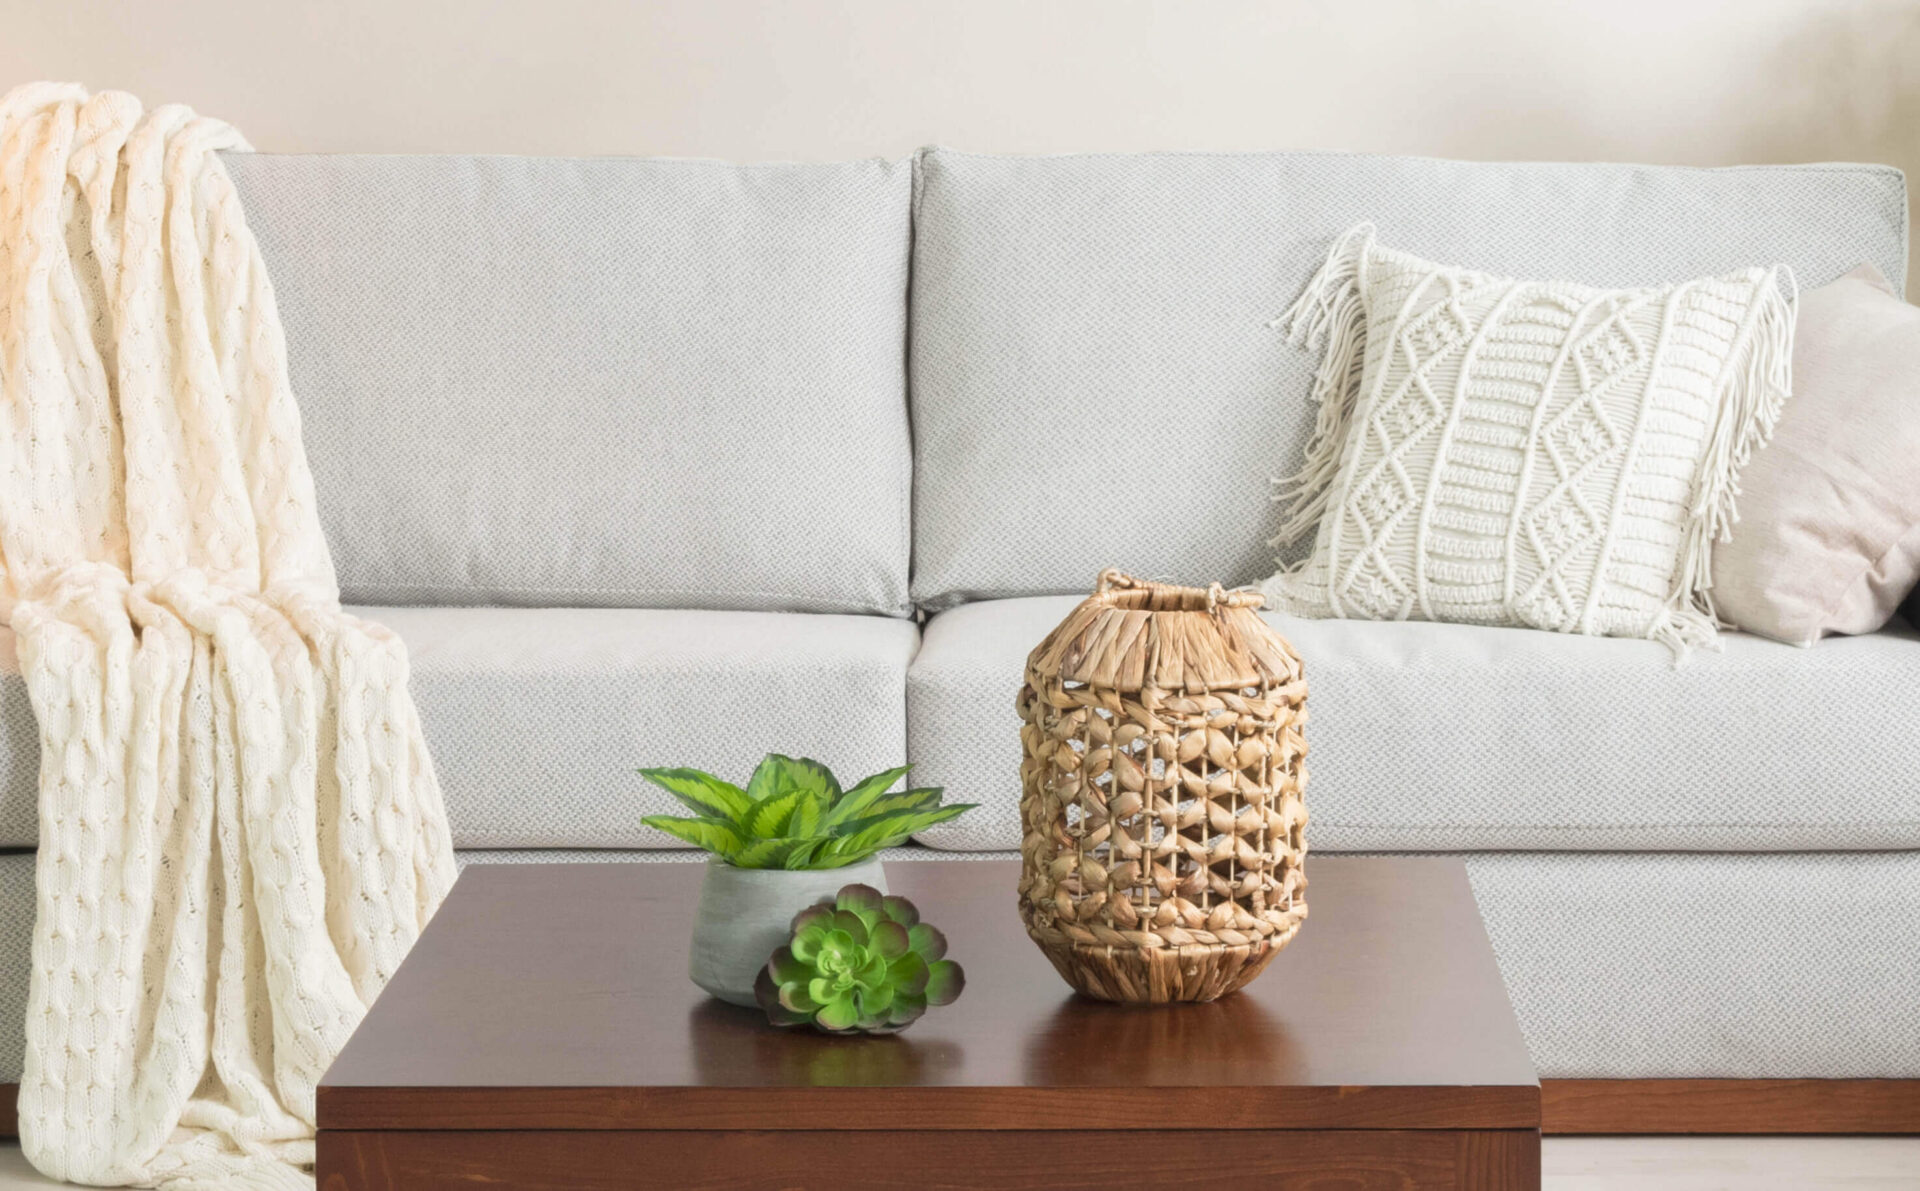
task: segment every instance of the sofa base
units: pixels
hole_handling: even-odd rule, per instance
[[[1920,1134],[1920,1079],[1542,1079],[1542,1132],[1551,1134]]]
[[[1803,1134],[1883,1134],[1920,1135],[1920,1079],[1542,1079],[1542,1133],[1548,1135],[1734,1134],[1742,1135]],[[0,1137],[17,1137],[17,1084],[0,1084]]]

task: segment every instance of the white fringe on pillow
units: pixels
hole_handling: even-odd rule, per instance
[[[1654,289],[1608,291],[1570,284],[1523,282],[1435,265],[1376,244],[1374,225],[1362,222],[1335,239],[1324,262],[1293,306],[1275,322],[1296,344],[1325,350],[1310,395],[1319,408],[1301,469],[1275,484],[1283,522],[1270,544],[1281,548],[1315,532],[1314,551],[1265,584],[1274,606],[1303,615],[1459,620],[1649,638],[1669,644],[1677,656],[1716,641],[1718,624],[1710,594],[1712,544],[1727,539],[1737,518],[1738,472],[1768,439],[1789,393],[1797,288],[1785,265]],[[1474,511],[1505,518],[1504,573],[1483,576],[1502,585],[1500,601],[1435,608],[1425,593],[1434,505],[1462,461],[1447,456],[1462,420],[1499,402],[1473,373],[1476,352],[1509,326],[1504,320],[1527,310],[1564,311],[1567,321],[1548,378],[1536,391],[1523,445],[1507,448],[1471,447],[1483,461],[1487,450],[1505,450],[1519,477],[1508,492],[1481,498]],[[1633,423],[1624,443],[1611,444],[1625,472],[1606,496],[1607,515],[1598,535],[1601,563],[1574,598],[1580,614],[1570,619],[1563,603],[1541,615],[1538,582],[1522,590],[1516,545],[1527,517],[1545,510],[1553,493],[1527,505],[1555,415],[1591,398]],[[1620,495],[1649,499],[1658,479],[1634,473],[1647,414],[1685,423],[1686,377],[1660,354],[1668,339],[1716,368],[1711,419],[1685,448],[1694,452],[1690,499],[1671,513],[1680,541],[1659,602],[1641,600],[1604,570],[1626,519]],[[1409,542],[1395,519],[1372,525],[1353,505],[1361,490],[1374,491],[1387,455],[1403,448],[1392,427],[1373,422],[1374,440],[1360,432],[1382,410],[1402,408],[1412,370],[1443,374],[1449,400],[1430,459],[1401,457],[1396,467],[1430,465],[1414,477],[1421,532]],[[1633,360],[1569,402],[1553,406],[1573,356],[1597,335],[1617,330]],[[1368,354],[1369,335],[1397,336],[1428,318],[1443,301],[1467,332],[1435,350],[1459,355],[1439,360],[1417,354],[1417,344]],[[1373,310],[1374,289],[1384,283],[1409,296],[1393,310]],[[1372,602],[1350,598],[1364,563]],[[1354,546],[1363,546],[1360,560],[1333,574]],[[1507,404],[1517,381],[1503,374],[1499,380]],[[1539,557],[1541,570],[1558,571],[1565,560]],[[1467,565],[1446,557],[1433,570],[1458,570]],[[1444,299],[1424,300],[1431,286],[1445,286]],[[1633,377],[1636,388],[1610,390],[1621,377]],[[1640,343],[1657,314],[1653,347]],[[1437,428],[1423,422],[1414,433],[1422,438]],[[1718,321],[1734,329],[1724,336],[1712,332]],[[1487,553],[1499,535],[1484,535]]]

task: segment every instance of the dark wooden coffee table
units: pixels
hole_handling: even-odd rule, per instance
[[[1244,992],[1211,1004],[1128,1009],[1075,998],[1024,934],[1015,912],[1015,864],[956,860],[890,864],[888,882],[945,931],[969,978],[964,996],[894,1038],[844,1039],[771,1029],[756,1013],[709,1000],[687,980],[685,951],[700,872],[692,864],[472,866],[318,1088],[321,1191],[369,1188],[814,1188],[831,1191],[889,1188],[1537,1188],[1540,1092],[1460,863],[1450,860],[1309,858],[1311,918],[1292,945]]]

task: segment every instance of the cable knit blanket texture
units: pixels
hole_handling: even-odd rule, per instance
[[[234,129],[175,105],[144,112],[133,96],[33,83],[0,99],[0,612],[11,622],[41,737],[39,887],[19,1124],[26,1156],[47,1175],[96,1184],[245,1187],[311,1186],[316,1083],[449,888],[455,872],[442,801],[408,690],[405,648],[387,631],[344,614],[317,512],[272,289],[217,151],[247,148]]]

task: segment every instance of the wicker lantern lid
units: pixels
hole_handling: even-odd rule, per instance
[[[1147,583],[1110,569],[1101,573],[1096,590],[1034,649],[1027,662],[1028,678],[1087,685],[1127,693],[1184,691],[1188,693],[1287,685],[1302,679],[1302,663],[1290,644],[1257,616],[1264,597],[1256,591],[1227,590],[1217,583],[1206,589]]]

